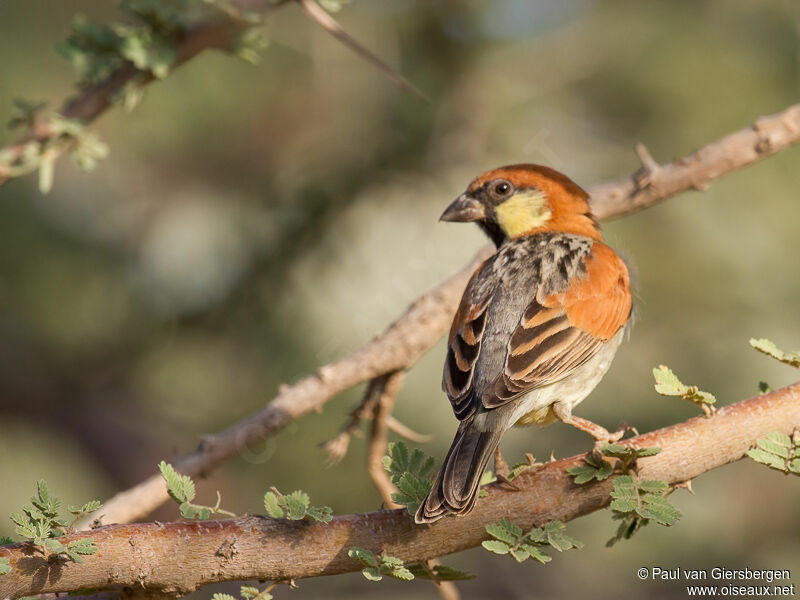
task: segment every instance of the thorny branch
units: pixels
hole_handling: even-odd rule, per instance
[[[194,477],[206,474],[236,454],[245,445],[257,443],[273,435],[295,420],[321,407],[338,393],[387,373],[409,369],[446,332],[466,282],[479,263],[491,254],[491,248],[485,247],[466,267],[416,300],[398,319],[366,345],[349,356],[322,367],[317,372],[290,386],[281,386],[276,397],[257,413],[204,440],[196,449],[174,461],[175,469]],[[800,140],[800,104],[795,104],[779,113],[757,119],[756,124],[719,139],[688,155],[656,167],[648,159],[643,167],[651,174],[643,180],[640,171],[627,178],[589,188],[592,208],[597,218],[604,219],[622,216],[653,205],[681,192],[706,186],[713,180],[788,147]],[[169,498],[160,475],[155,475],[110,499],[98,514],[90,515],[79,524],[87,528],[96,517],[107,523],[124,523],[144,517]]]
[[[141,87],[151,83],[157,79],[151,72],[137,69],[132,63],[128,62],[104,80],[87,87],[77,96],[66,101],[58,113],[60,117],[86,124],[92,122],[112,106],[122,90],[135,79]],[[255,24],[244,18],[237,17],[236,10],[226,12],[223,17],[198,23],[189,29],[178,44],[176,57],[170,69],[174,70],[206,50],[228,50],[238,35]],[[399,73],[386,64],[351,36],[323,9],[313,0],[295,0],[313,20],[356,54],[374,66],[396,84],[424,101],[428,101],[423,93]],[[57,136],[51,119],[40,119],[35,122],[31,133],[0,150],[6,159],[0,163],[0,187],[11,177],[12,164],[23,156],[29,143],[33,141],[43,143]],[[231,0],[234,6],[250,12],[259,12],[262,16],[290,2],[289,0]],[[48,151],[54,158],[61,154],[66,148],[54,147]]]
[[[528,469],[514,480],[520,491],[510,491],[497,483],[486,486],[487,497],[479,500],[474,512],[462,518],[449,517],[429,526],[417,526],[405,510],[389,510],[335,517],[329,524],[251,517],[228,520],[105,526],[90,532],[101,551],[79,565],[72,563],[49,564],[25,543],[0,548],[0,557],[9,558],[12,570],[0,580],[1,597],[102,587],[111,584],[182,595],[211,582],[242,580],[287,580],[357,571],[363,566],[346,555],[349,547],[358,546],[400,558],[406,563],[422,561],[477,546],[486,536],[485,525],[505,517],[526,530],[556,519],[565,522],[608,506],[614,478],[592,484],[576,485],[565,469],[581,464],[584,456],[575,456]],[[686,482],[710,470],[741,459],[758,438],[776,430],[787,434],[800,427],[800,382],[720,409],[712,418],[701,416],[623,442],[639,447],[659,446],[662,453],[640,460],[638,467],[641,478],[662,480],[672,485]],[[80,533],[63,537],[64,544],[88,534]]]

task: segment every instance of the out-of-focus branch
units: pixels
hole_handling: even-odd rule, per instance
[[[390,67],[345,31],[337,21],[314,0],[296,0],[309,16],[313,20],[344,45],[351,49],[360,57],[374,66],[383,73],[393,82],[425,102],[429,102],[428,98],[415,86],[399,73]]]
[[[597,217],[603,219],[625,215],[644,209],[674,195],[691,189],[705,190],[715,179],[772,155],[800,141],[800,104],[795,104],[776,114],[757,118],[752,126],[737,131],[704,146],[692,153],[664,164],[659,164],[653,160],[643,145],[637,146],[637,152],[642,162],[642,167],[630,177],[595,186],[590,189],[592,211]]]
[[[289,0],[233,0],[234,10],[221,13],[220,17],[199,23],[188,29],[178,44],[176,57],[170,68],[174,70],[207,49],[227,50],[242,32],[254,24],[250,21],[237,15],[237,10],[264,14],[285,4]],[[103,80],[83,89],[79,95],[67,101],[57,113],[60,117],[86,124],[92,122],[111,107],[125,87],[135,79],[138,85],[144,86],[157,79],[150,71],[142,71],[129,62],[125,64]],[[332,17],[313,0],[297,0],[308,15],[343,44],[353,50],[357,55],[377,68],[395,83],[423,100],[428,101],[421,91],[348,34]],[[43,142],[58,137],[52,119],[42,118],[34,123],[31,133],[0,150],[4,160],[0,163],[0,187],[11,175],[14,163],[23,157],[30,142]],[[50,158],[54,159],[64,151],[67,147],[53,147],[47,150]]]
[[[0,548],[0,556],[10,559],[11,572],[0,578],[1,597],[102,587],[111,583],[180,595],[212,582],[239,580],[285,580],[352,572],[363,566],[346,555],[349,547],[358,546],[400,558],[408,564],[474,547],[487,537],[484,526],[505,517],[526,530],[553,520],[568,521],[608,506],[614,478],[590,484],[576,485],[565,469],[582,463],[583,456],[574,456],[524,471],[514,481],[519,491],[510,491],[495,483],[486,487],[488,497],[479,500],[473,513],[461,518],[449,517],[428,526],[417,526],[404,509],[335,517],[329,524],[251,517],[225,521],[133,524],[107,526],[90,532],[100,551],[81,564],[67,563],[49,564],[26,543]],[[800,382],[782,389],[721,408],[714,417],[699,417],[625,441],[637,447],[660,446],[662,453],[639,461],[639,475],[644,479],[659,479],[675,485],[692,479],[710,470],[742,458],[757,439],[773,431],[789,433],[800,426]],[[78,533],[60,539],[65,544],[88,534]]]
[[[384,507],[392,509],[401,507],[392,500],[391,496],[396,490],[382,464],[382,460],[387,448],[387,418],[393,409],[397,395],[403,383],[404,377],[403,372],[395,372],[376,379],[371,382],[367,393],[371,393],[377,396],[367,450],[367,468],[370,475],[383,500]]]
[[[66,101],[59,111],[59,115],[64,118],[78,121],[85,124],[93,121],[110,108],[123,89],[135,78],[142,86],[151,83],[156,79],[150,71],[141,71],[131,63],[127,63],[107,78],[84,89],[77,96]],[[222,15],[220,18],[199,23],[193,26],[186,32],[177,48],[177,54],[171,69],[177,68],[207,49],[226,50],[236,37],[253,23]],[[54,137],[53,123],[48,119],[41,119],[36,122],[31,133],[18,141],[0,150],[10,159],[10,163],[22,157],[29,142],[34,141],[43,142]],[[275,8],[284,2],[272,4],[267,0],[259,0],[247,3],[248,9],[265,11]],[[10,174],[10,165],[0,163],[0,186],[6,181]]]
[[[368,344],[349,356],[320,368],[318,372],[292,385],[280,389],[278,394],[264,409],[218,434],[207,438],[198,448],[173,462],[178,470],[191,476],[203,475],[234,455],[245,445],[257,443],[276,433],[293,421],[314,410],[318,410],[335,395],[356,385],[384,374],[409,368],[446,333],[467,280],[479,263],[492,253],[487,245],[469,265],[415,301],[402,316]],[[597,217],[603,219],[621,216],[653,205],[683,191],[702,188],[715,179],[783,149],[800,140],[800,104],[796,104],[777,114],[757,119],[756,125],[721,138],[686,156],[663,165],[648,164],[628,178],[589,188],[592,208]],[[101,517],[105,523],[133,521],[148,514],[168,498],[161,476],[155,475],[109,500],[97,515],[91,515],[80,524],[87,528],[94,518]]]

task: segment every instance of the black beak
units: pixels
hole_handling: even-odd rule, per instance
[[[454,201],[450,204],[440,217],[440,221],[461,222],[469,222],[482,220],[487,217],[486,208],[481,202],[465,193],[461,195]]]

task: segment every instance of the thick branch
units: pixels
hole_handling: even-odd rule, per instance
[[[416,526],[405,510],[384,510],[368,514],[339,516],[327,524],[250,517],[227,521],[159,523],[107,526],[90,532],[100,550],[80,565],[69,563],[49,565],[25,543],[0,549],[0,556],[9,558],[13,571],[0,579],[3,597],[101,587],[109,584],[135,586],[162,592],[185,593],[212,582],[250,579],[283,580],[336,574],[358,570],[362,566],[347,557],[347,550],[355,545],[401,558],[407,564],[475,547],[487,537],[483,526],[504,517],[527,529],[554,520],[568,521],[609,505],[612,480],[576,486],[564,470],[581,463],[582,455],[545,464],[523,473],[514,480],[520,491],[511,491],[495,484],[487,486],[488,497],[479,501],[473,513],[458,519],[450,517],[429,526]],[[714,417],[696,417],[685,422],[636,437],[626,442],[638,446],[659,446],[662,453],[639,461],[640,476],[678,484],[692,479],[709,470],[741,459],[757,439],[773,431],[789,433],[800,426],[800,382],[791,386],[720,409]],[[63,538],[64,543],[88,534],[82,533]]]
[[[205,474],[238,452],[244,445],[259,443],[306,413],[319,409],[335,395],[360,383],[390,372],[409,368],[446,332],[466,282],[480,260],[487,258],[492,250],[487,246],[467,267],[418,299],[399,319],[366,346],[346,358],[322,367],[317,373],[289,387],[284,387],[264,409],[201,443],[197,449],[174,462],[177,469],[193,477]],[[598,218],[612,218],[640,210],[686,190],[705,186],[712,180],[787,147],[800,140],[800,103],[774,115],[758,118],[754,126],[729,135],[707,145],[694,153],[661,166],[647,165],[648,178],[643,178],[641,170],[628,178],[590,188],[592,208]],[[164,483],[157,474],[141,483],[113,497],[97,515],[92,515],[80,524],[86,528],[96,516],[103,516],[103,522],[130,522],[146,515],[168,499]]]

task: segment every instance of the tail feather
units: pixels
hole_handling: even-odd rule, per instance
[[[480,431],[473,426],[472,419],[468,419],[460,424],[448,453],[428,495],[417,511],[415,518],[416,523],[429,523],[437,520],[447,513],[465,515],[472,511],[478,496],[480,481],[488,463],[502,436],[504,429],[497,431]]]

